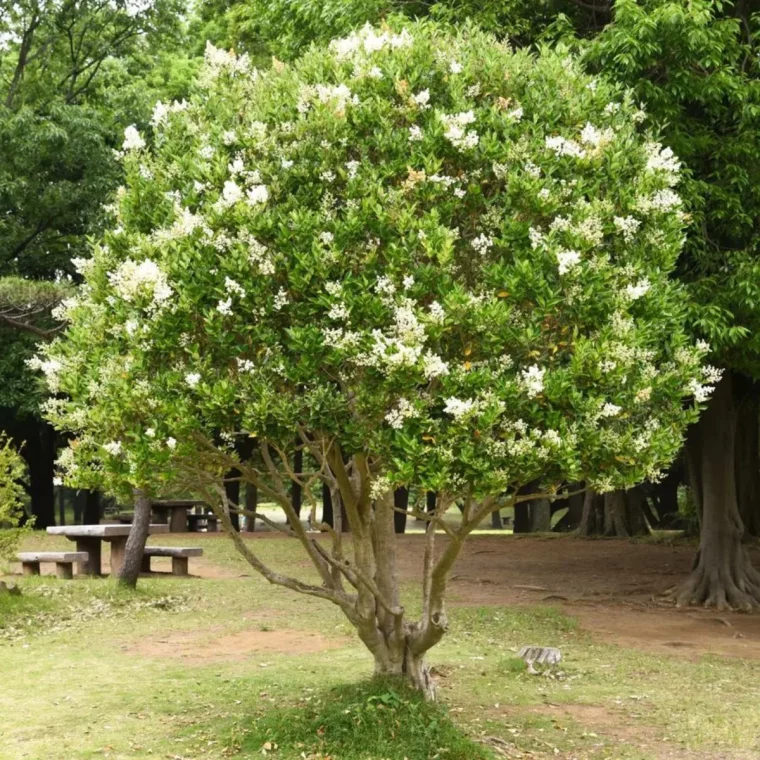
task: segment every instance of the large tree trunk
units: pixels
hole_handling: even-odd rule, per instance
[[[118,574],[119,583],[132,588],[136,586],[142,563],[144,548],[148,536],[151,514],[151,501],[143,492],[135,492],[134,516],[129,535],[126,542],[124,562]]]
[[[700,544],[691,575],[675,594],[677,605],[698,604],[721,609],[736,608],[747,610],[760,607],[760,574],[753,568],[742,542],[744,530],[737,503],[735,461],[735,450],[737,415],[733,394],[733,379],[730,372],[726,372],[701,420],[691,429],[687,443],[690,475],[692,479],[695,500],[701,513]]]
[[[294,481],[291,484],[291,504],[296,514],[300,516],[302,505],[303,494],[302,493],[302,486],[298,483]],[[298,449],[295,453],[294,457],[293,468],[294,473],[299,476],[303,473],[303,449]]]
[[[412,651],[408,636],[401,646],[396,647],[400,652],[400,656],[391,659],[385,654],[375,654],[375,675],[396,677],[403,681],[413,688],[420,691],[428,701],[435,700],[436,696],[435,682],[430,673],[430,669],[425,660],[424,655],[415,655]]]
[[[734,396],[736,400],[738,414],[737,419],[736,446],[735,456],[736,464],[735,472],[738,508],[747,536],[760,537],[760,430],[759,426],[760,412],[760,396],[758,384],[747,378],[734,375]]]
[[[629,537],[635,535],[648,535],[651,531],[645,515],[645,495],[639,486],[627,491],[619,490],[600,495],[590,489],[586,491],[581,520],[577,535],[587,537],[597,535],[612,537]]]
[[[548,499],[540,499],[529,502],[530,528],[531,532],[551,532],[551,504]]]
[[[35,424],[32,429],[32,433],[21,452],[28,464],[30,480],[31,511],[35,518],[35,528],[42,529],[55,525],[55,498],[53,481],[54,477],[55,443],[55,430],[46,423]]]

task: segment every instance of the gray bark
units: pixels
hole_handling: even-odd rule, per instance
[[[147,495],[139,491],[135,493],[134,512],[134,517],[126,544],[124,562],[118,574],[119,583],[132,588],[136,586],[142,564],[143,553],[149,530],[151,514],[151,502]]]

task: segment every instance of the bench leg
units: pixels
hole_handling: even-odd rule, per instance
[[[179,576],[186,576],[189,574],[188,569],[188,557],[172,557],[172,574]]]
[[[77,551],[87,552],[89,556],[88,561],[77,563],[77,570],[78,574],[94,575],[100,575],[101,571],[101,539],[97,537],[77,537],[76,542]]]
[[[59,578],[64,579],[73,579],[73,564],[69,562],[56,562],[56,573]]]
[[[27,576],[40,575],[40,562],[22,562],[22,569],[23,575]]]
[[[151,573],[151,556],[144,554],[142,558],[141,565],[141,572],[147,573]]]
[[[212,520],[208,520],[207,523],[207,532],[218,532],[218,523],[216,519]]]

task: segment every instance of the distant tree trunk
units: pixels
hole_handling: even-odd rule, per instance
[[[735,467],[737,499],[740,514],[747,536],[760,537],[760,398],[758,384],[747,378],[735,376],[735,398],[738,410],[736,438]]]
[[[57,494],[59,513],[58,524],[63,527],[66,523],[65,518],[65,488],[61,485],[57,490]]]
[[[504,528],[503,520],[501,516],[500,510],[496,510],[491,513],[491,528],[497,530],[503,530]]]
[[[239,507],[240,503],[240,472],[236,468],[227,473],[224,485],[226,497],[227,501],[235,508]],[[230,520],[234,529],[238,532],[240,529],[239,514],[236,512],[230,512]],[[233,480],[229,479],[236,478]]]
[[[257,489],[256,485],[250,482],[247,482],[245,492],[245,510],[255,514],[257,509]],[[256,519],[248,514],[246,522],[248,531],[255,531]]]
[[[395,490],[394,495],[394,506],[396,510],[408,510],[409,494],[408,489],[403,487]],[[394,532],[397,534],[404,534],[407,522],[407,515],[397,511],[394,514]]]
[[[577,530],[580,525],[583,515],[584,498],[585,494],[577,493],[558,503],[555,503],[552,513],[557,510],[567,507],[567,512],[555,525],[553,530],[557,532],[565,532],[573,530]],[[574,491],[583,486],[577,483],[571,485],[567,490]]]
[[[291,503],[296,514],[300,516],[303,495],[302,492],[302,486],[294,481],[291,484]],[[303,471],[303,449],[298,449],[294,456],[293,470],[295,474],[300,476]]]
[[[640,486],[626,491],[618,490],[601,495],[590,489],[586,490],[581,520],[577,535],[587,537],[596,535],[626,537],[636,535],[646,535],[650,533],[650,528],[645,515],[645,496]]]
[[[142,563],[144,549],[148,534],[151,516],[151,501],[143,492],[136,492],[134,502],[134,516],[126,544],[124,562],[118,574],[118,583],[132,588],[136,587]]]
[[[690,475],[692,479],[694,496],[701,517],[699,549],[689,579],[674,593],[678,605],[698,604],[720,609],[737,608],[749,611],[760,606],[760,574],[753,567],[742,541],[744,529],[737,503],[735,454],[737,413],[733,391],[733,376],[727,371],[718,385],[708,407],[697,424],[690,429],[687,443]]]
[[[323,484],[322,492],[323,508],[323,512],[322,521],[331,527],[335,528],[335,524],[334,507],[332,495],[330,489],[327,484]],[[349,532],[350,528],[347,516],[344,508],[341,503],[341,528],[342,532]]]
[[[530,528],[531,532],[547,532],[551,531],[551,505],[548,499],[540,499],[529,502],[529,510]]]
[[[86,490],[84,497],[85,504],[84,509],[83,520],[84,524],[99,524],[101,517],[101,501],[99,492],[92,490]]]
[[[669,469],[666,475],[660,482],[649,485],[648,489],[654,501],[657,512],[657,520],[655,524],[660,528],[667,528],[676,527],[679,522],[678,488],[684,480],[684,470],[683,455],[679,455]]]
[[[30,484],[31,510],[36,519],[34,528],[43,529],[55,525],[55,497],[53,481],[54,477],[55,443],[55,430],[46,423],[35,424],[27,441],[21,452],[27,462],[29,468]]]

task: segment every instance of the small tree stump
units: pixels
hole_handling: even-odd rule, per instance
[[[561,661],[562,657],[560,650],[556,648],[550,647],[525,646],[518,652],[518,656],[531,666],[534,664],[547,665],[553,665],[557,664]]]

